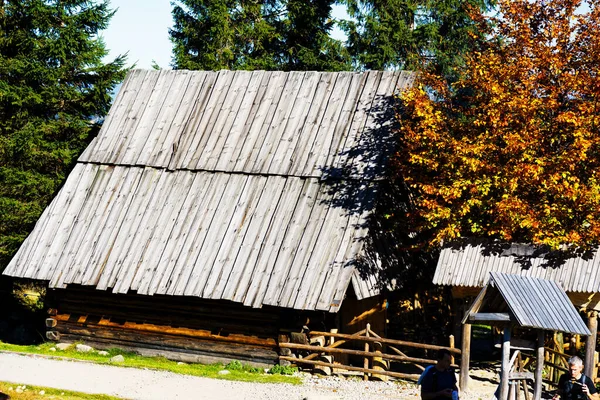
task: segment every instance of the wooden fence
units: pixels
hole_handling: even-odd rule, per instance
[[[314,338],[323,338],[318,345],[308,344],[279,342],[280,349],[290,349],[278,358],[283,361],[288,361],[294,364],[302,364],[317,367],[359,372],[363,373],[363,378],[367,380],[371,377],[389,376],[402,379],[417,380],[421,374],[412,374],[389,371],[387,365],[392,362],[412,364],[422,371],[426,368],[421,364],[435,364],[437,360],[409,356],[398,348],[405,347],[416,349],[436,350],[447,349],[454,355],[461,355],[461,350],[454,347],[454,337],[450,337],[449,346],[442,346],[391,339],[381,337],[370,329],[370,324],[367,324],[366,329],[350,335],[331,332],[310,331],[307,336]],[[363,357],[363,367],[350,365],[344,360],[350,355]],[[353,342],[363,343],[364,350],[349,349],[340,347]],[[292,357],[291,350],[297,350],[310,353],[303,357]],[[451,365],[458,368],[454,363],[454,356]],[[318,358],[326,359],[328,361],[316,360]],[[330,338],[326,345],[325,338]]]

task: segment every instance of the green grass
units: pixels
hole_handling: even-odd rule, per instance
[[[83,400],[119,400],[119,398],[111,396],[98,394],[90,394],[70,391],[43,387],[27,385],[21,394],[16,391],[17,387],[21,387],[25,386],[12,383],[0,381],[0,392],[10,395],[11,400],[36,400],[40,399]],[[41,390],[45,393],[40,394]]]
[[[181,374],[219,379],[265,383],[280,383],[301,384],[300,377],[275,374],[267,374],[261,369],[253,368],[243,364],[241,369],[239,363],[234,362],[227,368],[222,364],[180,364],[162,357],[144,357],[132,352],[115,349],[108,350],[109,356],[100,356],[96,352],[82,353],[75,351],[74,346],[64,351],[58,350],[54,352],[49,349],[55,347],[55,343],[46,343],[28,346],[16,345],[0,342],[0,351],[7,351],[32,354],[37,354],[83,360],[100,364],[116,365],[122,367],[143,368],[168,371]],[[123,355],[126,360],[122,363],[111,363],[110,358],[119,354]],[[226,375],[219,375],[218,372],[226,368],[231,372]]]

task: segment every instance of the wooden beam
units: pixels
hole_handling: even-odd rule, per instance
[[[280,348],[286,348],[302,350],[307,350],[313,352],[319,352],[336,354],[347,354],[368,357],[377,356],[385,359],[389,359],[394,361],[415,363],[417,362],[427,364],[434,364],[438,361],[428,359],[382,353],[367,351],[327,347],[307,345],[292,343],[280,343]],[[304,360],[310,359],[307,356]],[[451,365],[454,367],[459,367],[456,365]]]
[[[545,338],[545,334],[543,330],[538,330],[538,337],[537,360],[535,373],[534,394],[533,400],[541,400],[542,390],[543,369],[544,361],[544,355],[545,351],[544,346]]]
[[[319,336],[332,337],[346,339],[354,339],[362,341],[377,342],[377,343],[397,345],[411,347],[434,350],[446,349],[453,353],[458,354],[462,353],[460,349],[443,346],[425,344],[406,341],[383,338],[367,337],[360,337],[358,338],[352,335],[317,331],[313,331],[309,332],[310,335]]]
[[[459,383],[461,391],[467,392],[469,383],[470,350],[471,336],[471,324],[465,323],[462,328],[461,358]]]
[[[402,379],[418,380],[421,374],[408,374],[389,371],[376,370],[370,369],[366,369],[358,367],[348,366],[341,364],[328,363],[319,361],[308,360],[283,356],[278,357],[282,360],[292,361],[290,362],[295,363],[302,363],[306,364],[313,365],[327,366],[332,368],[343,369],[350,371],[355,371],[390,376]]]
[[[476,314],[470,314],[468,318],[469,322],[480,322],[501,323],[505,323],[511,321],[509,313],[478,313]]]
[[[346,343],[349,340],[339,340],[328,346],[326,347],[331,348],[336,348]],[[315,354],[311,354],[306,357],[303,358],[306,360],[310,360],[315,358],[319,356],[316,352]],[[353,334],[352,335],[352,336],[359,337],[366,332],[366,328],[362,330]],[[283,347],[285,346],[281,346],[279,347]]]
[[[587,337],[586,342],[585,370],[586,375],[587,375],[594,379],[595,372],[594,358],[596,345],[598,326],[597,311],[592,311],[588,313],[588,329],[590,330],[591,334]]]
[[[507,324],[504,328],[502,350],[501,378],[500,387],[500,400],[508,400],[509,382],[509,375],[510,367],[509,363],[510,355],[510,346],[511,326]]]
[[[486,293],[487,293],[489,285],[489,282],[479,293],[475,299],[472,305],[468,308],[462,321],[463,324],[467,322],[467,320],[470,314],[476,314],[479,310],[481,306]]]

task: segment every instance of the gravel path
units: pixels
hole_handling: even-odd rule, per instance
[[[21,384],[43,386],[89,393],[106,394],[128,399],[150,400],[179,399],[230,400],[278,400],[282,399],[297,400],[333,400],[398,399],[419,399],[417,387],[411,384],[375,382],[366,382],[335,377],[323,378],[306,375],[304,385],[274,384],[264,384],[221,380],[181,375],[168,372],[100,365],[92,363],[51,359],[45,357],[7,353],[0,353],[0,380]],[[465,400],[479,396],[463,396]]]

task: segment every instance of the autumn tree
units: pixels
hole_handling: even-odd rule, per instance
[[[600,120],[598,99],[600,94],[600,6],[598,2],[583,3],[579,0],[502,0],[496,19],[474,12],[473,19],[482,26],[491,21],[496,28],[488,30],[488,41],[474,40],[472,53],[467,56],[465,65],[457,71],[460,79],[452,85],[440,75],[424,71],[419,85],[402,97],[403,107],[400,134],[401,148],[396,157],[396,165],[401,176],[412,191],[413,209],[410,213],[417,232],[429,232],[430,245],[466,237],[486,237],[503,241],[542,244],[556,250],[565,246],[587,248],[600,243]]]
[[[101,61],[107,52],[97,32],[105,29],[112,15],[107,2],[97,2],[86,0],[57,1],[37,0],[0,0],[0,271],[5,266],[62,184],[80,153],[98,130],[102,118],[108,111],[111,101],[111,94],[116,84],[124,78],[124,56],[107,63]]]

